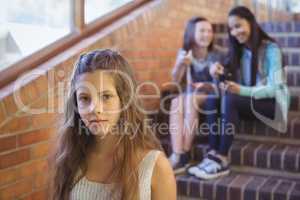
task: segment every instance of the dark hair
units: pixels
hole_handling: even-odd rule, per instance
[[[275,42],[275,40],[269,36],[266,32],[264,32],[257,22],[254,15],[247,7],[242,6],[238,6],[234,8],[229,12],[229,16],[237,16],[246,20],[247,20],[250,25],[250,29],[251,31],[249,40],[251,45],[250,49],[252,53],[251,66],[252,66],[251,71],[251,85],[255,85],[256,81],[256,75],[258,68],[258,54],[259,48],[264,40],[269,40],[267,41]],[[234,77],[236,77],[236,68],[240,68],[240,60],[242,55],[243,45],[238,42],[237,39],[230,34],[230,30],[228,27],[229,43],[229,59],[230,59],[229,63]]]
[[[186,26],[184,34],[183,44],[183,48],[185,51],[189,51],[195,44],[195,28],[197,23],[199,22],[208,21],[206,18],[200,17],[193,17],[193,18],[189,20]],[[212,50],[213,46],[213,41],[212,41],[208,48],[209,51]]]

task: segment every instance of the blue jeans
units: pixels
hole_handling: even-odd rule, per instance
[[[223,156],[227,156],[233,140],[235,132],[239,122],[240,117],[252,119],[256,118],[251,108],[251,97],[246,97],[226,92],[221,98],[214,95],[210,95],[206,101],[204,105],[204,110],[207,114],[206,115],[206,122],[210,128],[209,135],[209,143],[210,149],[216,151]],[[253,99],[252,100],[253,107],[255,111],[269,118],[274,118],[275,106],[275,98],[266,98],[257,100]]]

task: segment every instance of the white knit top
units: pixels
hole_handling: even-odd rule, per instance
[[[110,184],[104,184],[96,182],[90,181],[84,176],[84,177],[80,179],[72,189],[71,192],[71,200],[117,200],[121,199],[121,189],[118,185],[114,183]],[[159,154],[162,152],[157,150],[153,150],[146,154],[146,155],[140,163],[139,166],[139,186],[140,200],[151,200],[151,181],[154,167]]]

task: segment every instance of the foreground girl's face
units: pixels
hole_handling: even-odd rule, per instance
[[[249,40],[251,32],[251,30],[249,22],[245,19],[238,16],[236,16],[232,15],[234,16],[229,16],[228,21],[229,31],[230,29],[230,34],[237,39],[240,44],[245,44]]]
[[[120,117],[121,105],[120,99],[118,95],[112,75],[102,70],[96,70],[96,71],[88,73],[81,74],[78,79],[76,83],[76,96],[79,115],[92,134],[99,136],[105,136],[109,132],[111,132],[114,127],[117,123]]]

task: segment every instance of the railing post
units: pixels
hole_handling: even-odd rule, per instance
[[[272,0],[267,0],[267,4],[268,16],[268,20],[266,21],[272,22],[273,21],[272,14],[273,14],[272,11]]]
[[[234,7],[240,5],[240,0],[234,0]]]
[[[252,3],[255,16],[258,16],[257,7],[257,0],[252,0]]]
[[[72,26],[71,26],[73,31],[82,32],[83,29],[85,25],[85,20],[84,5],[84,1],[86,0],[69,0],[71,1],[72,13],[71,11]]]

